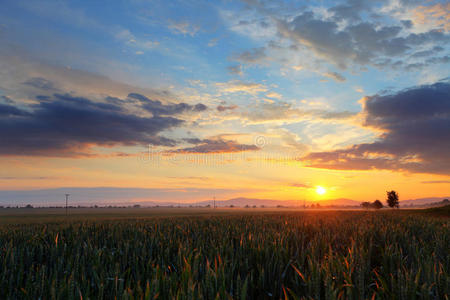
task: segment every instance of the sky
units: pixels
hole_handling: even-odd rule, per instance
[[[28,203],[41,205],[63,203],[65,191],[70,190],[74,200],[84,204],[160,201],[188,202],[239,197],[287,200],[321,201],[340,197],[366,202],[384,198],[387,190],[397,190],[401,199],[450,196],[450,3],[443,1],[385,0],[311,1],[144,1],[39,1],[5,0],[0,9],[0,204],[11,205]],[[326,192],[317,194],[318,185]]]

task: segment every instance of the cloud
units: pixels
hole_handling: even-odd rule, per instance
[[[243,62],[260,64],[269,58],[274,57],[274,52],[267,56],[264,51],[274,48],[278,49],[276,53],[283,58],[274,59],[284,64],[288,61],[292,64],[298,64],[296,57],[304,63],[304,58],[312,53],[317,60],[314,64],[313,68],[325,61],[333,64],[342,70],[353,66],[356,70],[369,65],[380,68],[389,67],[400,68],[412,63],[422,63],[421,68],[426,67],[428,62],[410,56],[411,52],[417,50],[421,51],[425,48],[445,47],[450,40],[448,32],[448,4],[439,4],[428,6],[417,6],[418,2],[410,1],[386,1],[380,5],[369,1],[347,1],[343,3],[329,8],[321,7],[313,7],[309,9],[292,9],[289,13],[285,13],[285,8],[273,6],[266,2],[252,1],[247,4],[256,10],[264,17],[269,16],[275,26],[277,33],[265,40],[266,46],[246,51],[235,58]],[[417,23],[409,12],[414,6],[422,17],[416,19],[425,20],[431,24],[425,30],[417,31],[414,25]],[[388,8],[389,4],[399,4],[398,9]],[[389,21],[380,23],[381,19]],[[272,45],[283,45],[287,47],[274,46]],[[401,9],[409,11],[401,13]],[[261,31],[265,28],[260,25]]]
[[[175,141],[159,135],[162,131],[181,126],[184,121],[173,116],[184,112],[205,110],[206,106],[199,104],[193,106],[185,103],[171,104],[163,104],[159,101],[150,100],[139,94],[130,94],[127,99],[108,97],[102,102],[65,93],[48,96],[36,96],[39,102],[21,107],[11,104],[0,104],[0,141],[0,155],[22,155],[70,157],[85,156],[96,156],[91,147],[96,146],[110,147],[115,146],[152,145],[175,146]],[[151,117],[141,116],[131,112],[126,108],[132,99],[141,101],[142,108],[151,113]]]
[[[226,93],[236,93],[240,92],[255,95],[261,92],[265,92],[267,91],[267,87],[265,85],[257,83],[245,82],[238,80],[232,80],[234,81],[230,81],[223,83],[216,83],[216,85],[221,92]]]
[[[125,43],[126,45],[140,49],[140,50],[134,52],[138,55],[145,53],[141,50],[152,50],[157,47],[158,47],[160,43],[158,41],[154,41],[146,39],[142,39],[137,37],[133,34],[127,29],[121,29],[115,34],[115,38]]]
[[[204,140],[196,139],[186,139],[186,141],[196,146],[174,150],[169,152],[176,153],[181,153],[185,154],[189,153],[194,154],[219,153],[227,153],[247,151],[255,151],[260,149],[256,145],[246,144],[240,144],[235,141],[222,139],[223,138],[217,138],[213,139],[202,139]]]
[[[300,188],[304,188],[306,189],[311,188],[311,185],[307,184],[299,183],[293,183],[289,185],[292,187]]]
[[[341,68],[345,68],[349,59],[354,58],[353,49],[351,42],[351,37],[347,32],[339,31],[337,23],[331,21],[316,19],[312,12],[306,12],[297,16],[291,21],[286,21],[280,20],[278,26],[281,35],[292,40],[296,43],[307,46],[311,50],[319,56],[334,62]]]
[[[361,12],[368,9],[369,7],[369,2],[367,1],[347,1],[347,2],[343,4],[337,5],[329,9],[329,10],[333,15],[333,19],[338,20],[336,21],[346,20],[350,20],[354,22],[359,21],[361,20],[360,15]]]
[[[219,40],[219,38],[214,38],[210,39],[207,45],[209,47],[215,47],[217,44]]]
[[[186,35],[190,35],[191,37],[195,36],[200,29],[200,27],[196,25],[193,25],[185,21],[181,22],[176,22],[171,20],[169,25],[168,27],[173,33]]]
[[[415,87],[392,94],[375,95],[364,99],[363,104],[364,126],[382,132],[377,140],[373,142],[354,145],[348,148],[325,152],[319,152],[311,153],[304,157],[305,164],[312,167],[335,169],[379,169],[402,170],[414,172],[445,174],[450,175],[450,130],[450,82],[444,81],[433,84]]]
[[[346,120],[354,117],[356,113],[347,111],[334,111],[319,109],[304,109],[296,107],[289,103],[281,101],[277,101],[276,103],[269,103],[265,102],[249,105],[247,111],[242,112],[241,119],[246,120],[250,123],[255,124],[278,122],[287,123],[296,123],[307,120]]]
[[[230,106],[222,105],[218,105],[217,108],[218,111],[221,112],[229,110],[233,110],[237,108],[237,106],[235,105],[228,105]]]
[[[295,155],[298,156],[300,155],[300,152],[307,152],[308,148],[308,146],[301,142],[301,138],[299,136],[284,128],[278,128],[276,129],[272,129],[267,132],[271,133],[280,138],[282,146],[286,147],[291,150],[295,150]]]
[[[336,72],[326,72],[328,73],[324,73],[323,76],[330,78],[331,78],[336,81],[339,82],[345,82],[346,80],[346,78],[342,75]]]
[[[280,33],[285,37],[299,44],[306,46],[318,56],[333,63],[344,70],[350,63],[354,62],[361,65],[372,64],[378,59],[384,57],[401,56],[414,47],[427,43],[445,43],[449,40],[449,36],[441,32],[434,30],[418,34],[412,33],[405,36],[400,35],[402,27],[398,26],[383,26],[381,27],[369,22],[361,22],[341,28],[337,21],[319,19],[313,12],[305,12],[296,17],[291,21],[279,21],[279,27]]]
[[[242,66],[243,65],[237,64],[239,65],[229,66],[228,65],[227,69],[230,74],[242,76],[243,75]]]
[[[439,46],[436,46],[431,49],[419,51],[411,55],[411,57],[415,58],[419,58],[431,56],[437,54],[442,51],[444,50],[444,48]]]
[[[136,93],[129,93],[128,98],[137,100],[141,103],[141,107],[154,115],[170,115],[179,114],[191,111],[198,112],[205,111],[208,107],[201,103],[194,105],[192,105],[185,103],[170,104],[172,103],[162,104],[162,102],[157,100],[152,100],[140,94]]]
[[[14,102],[12,99],[7,96],[2,95],[1,97],[0,95],[0,98],[4,103],[9,104],[13,104]]]
[[[261,48],[254,48],[235,55],[231,58],[242,63],[253,64],[259,64],[266,60],[268,58],[265,52],[265,48],[263,47],[259,47]]]
[[[23,84],[28,85],[37,89],[49,91],[57,91],[58,89],[54,86],[53,82],[41,77],[34,77],[25,81]]]
[[[426,6],[421,5],[412,10],[412,22],[416,25],[423,25],[430,26],[433,28],[439,28],[447,32],[450,31],[450,3],[435,3],[437,4]]]
[[[67,67],[54,65],[38,60],[26,53],[19,51],[6,50],[0,47],[0,90],[9,97],[15,99],[34,99],[36,95],[51,95],[54,93],[63,93],[66,91],[74,91],[78,95],[82,95],[87,97],[107,95],[117,97],[122,97],[130,93],[139,93],[151,98],[156,98],[161,100],[176,101],[176,97],[169,89],[148,87],[144,88],[138,86],[120,82],[99,74],[91,72]]]
[[[1,104],[0,102],[0,117],[5,118],[23,116],[27,116],[30,114],[29,113],[14,106],[10,104]]]
[[[40,177],[19,177],[7,176],[5,177],[0,177],[0,180],[47,180],[58,179],[58,177],[38,176]]]
[[[274,92],[269,92],[271,93],[266,94],[266,97],[270,98],[281,99],[282,97],[282,95],[278,93]]]
[[[450,180],[436,180],[432,181],[423,181],[420,183],[425,184],[450,184]]]

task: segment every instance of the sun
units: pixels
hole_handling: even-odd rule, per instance
[[[322,195],[326,193],[326,189],[325,188],[321,186],[317,186],[316,189],[316,193],[320,195]]]

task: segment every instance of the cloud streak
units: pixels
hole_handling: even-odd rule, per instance
[[[252,95],[256,95],[259,93],[268,91],[266,86],[262,84],[249,82],[245,82],[238,80],[233,80],[231,81],[220,83],[216,83],[216,85],[220,92],[225,93],[244,93]]]
[[[202,139],[204,140],[196,139],[187,139],[186,141],[196,146],[184,148],[171,151],[172,153],[193,154],[223,153],[228,153],[248,151],[256,151],[261,149],[255,145],[247,144],[241,144],[236,142],[236,141],[219,138],[213,139]]]
[[[322,75],[329,78],[330,78],[338,82],[345,82],[346,80],[346,78],[342,75],[336,72],[327,72]]]

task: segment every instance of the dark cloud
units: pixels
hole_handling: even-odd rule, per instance
[[[192,110],[198,112],[199,112],[207,110],[207,106],[201,103],[197,103],[199,104],[194,105]]]
[[[188,143],[191,144],[198,144],[202,143],[202,140],[198,138],[184,138],[183,140]]]
[[[408,64],[404,64],[400,65],[403,66],[404,70],[409,71],[417,71],[425,67],[438,64],[446,64],[450,63],[450,56],[445,56],[443,57],[433,57],[428,59],[423,62],[414,63]]]
[[[249,50],[233,56],[233,59],[240,62],[250,64],[258,64],[263,62],[267,57],[264,46],[259,48],[254,48]]]
[[[349,33],[338,30],[338,25],[334,21],[330,21],[315,19],[313,12],[305,12],[289,22],[283,21],[279,22],[279,29],[281,34],[286,37],[291,39],[295,42],[301,44],[305,44],[315,52],[327,58],[334,59],[340,67],[345,68],[353,50]]]
[[[440,52],[444,50],[445,49],[439,46],[435,46],[437,47],[433,47],[432,49],[415,52],[415,53],[410,56],[413,58],[419,58],[426,57],[434,55],[436,55]]]
[[[426,60],[426,64],[446,64],[450,62],[450,56],[448,55],[441,57],[433,57]]]
[[[278,19],[277,25],[280,35],[291,40],[295,43],[306,47],[320,57],[335,64],[342,69],[347,68],[349,64],[384,66],[393,66],[387,61],[393,57],[403,58],[413,50],[420,46],[429,45],[436,47],[447,44],[450,40],[450,35],[440,30],[432,30],[420,33],[411,33],[405,35],[402,31],[404,27],[395,25],[384,26],[368,21],[360,21],[359,13],[368,8],[364,1],[354,1],[352,5],[342,5],[331,8],[330,11],[334,13],[335,18],[325,19],[309,11],[304,12],[291,20]],[[343,18],[350,24],[342,28],[340,23]],[[385,58],[385,63],[379,63]],[[356,11],[351,9],[357,7]]]
[[[1,97],[0,95],[0,98],[4,103],[9,104],[13,104],[14,102],[12,99],[7,96],[2,95]]]
[[[308,166],[333,169],[381,169],[404,170],[415,172],[450,174],[450,81],[443,81],[434,84],[416,87],[392,94],[369,96],[364,102],[363,112],[365,116],[364,126],[383,132],[377,141],[370,143],[358,144],[346,149],[324,152],[309,153],[304,159]]]
[[[401,23],[405,28],[409,29],[413,27],[413,22],[410,20],[402,20]]]
[[[218,105],[217,108],[218,111],[221,112],[229,110],[233,110],[237,108],[237,106],[235,105],[228,105],[230,106],[222,105]]]
[[[362,18],[360,18],[360,13],[370,7],[370,2],[362,0],[350,0],[343,4],[337,5],[328,10],[334,14],[333,18],[337,20],[345,20],[358,21]]]
[[[16,116],[27,116],[29,113],[14,106],[9,104],[1,104],[0,102],[0,117],[4,118]]]
[[[144,96],[137,94],[130,94],[129,97],[141,101],[146,110],[152,113],[152,117],[145,117],[133,114],[128,111],[125,104],[130,101],[112,97],[107,97],[106,102],[100,102],[82,97],[78,97],[68,94],[54,94],[51,96],[35,97],[41,101],[35,104],[22,108],[9,104],[0,104],[0,155],[32,155],[55,156],[83,156],[96,155],[90,151],[91,146],[142,145],[151,144],[155,145],[174,146],[175,141],[158,135],[161,131],[182,125],[183,120],[170,116],[188,111],[202,111],[206,109],[206,105],[198,104],[193,106],[184,103],[174,104],[164,104],[159,101],[150,100]]]
[[[243,74],[242,67],[239,63],[238,65],[230,66],[227,67],[227,69],[230,74],[242,76]]]
[[[160,101],[156,100],[152,100],[140,94],[134,93],[129,93],[128,98],[140,101],[141,107],[150,112],[154,115],[170,115],[179,114],[191,111],[196,112],[200,112],[205,110],[208,108],[204,104],[200,104],[192,105],[185,103],[178,103],[174,104],[170,103],[168,104],[164,104]]]
[[[214,139],[204,139],[202,140],[194,138],[195,139],[186,139],[184,140],[196,146],[190,147],[174,150],[170,152],[177,153],[189,153],[196,154],[219,153],[226,153],[248,151],[255,151],[261,149],[254,145],[244,144],[240,144],[235,141],[229,140],[225,140],[220,138]]]

